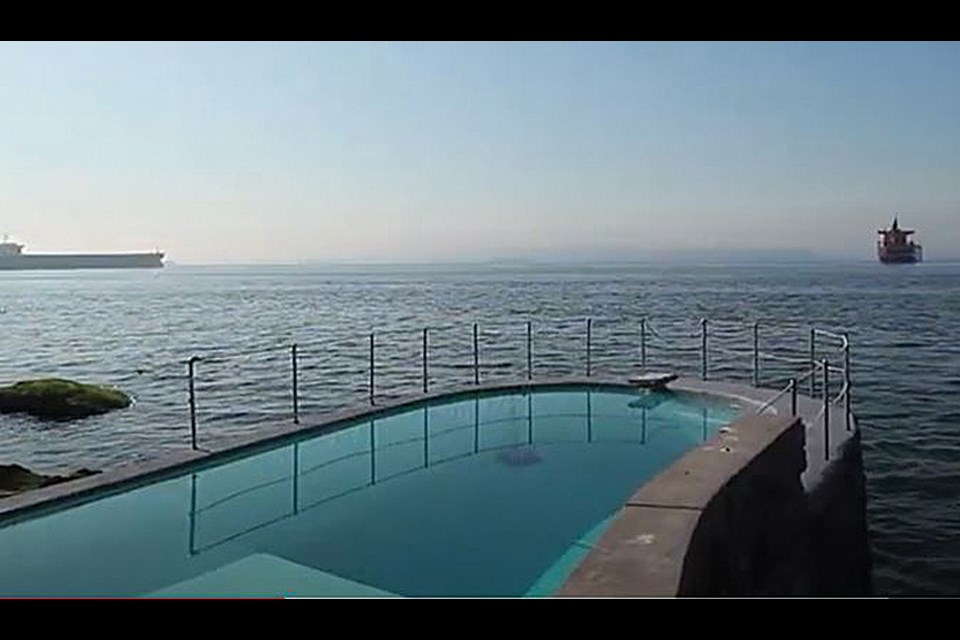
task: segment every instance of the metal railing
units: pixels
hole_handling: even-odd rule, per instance
[[[761,323],[757,321],[747,323],[700,318],[697,331],[683,332],[667,337],[645,316],[634,323],[617,323],[621,341],[627,326],[633,326],[638,341],[640,370],[647,372],[652,350],[669,358],[669,367],[676,371],[696,353],[700,378],[728,373],[732,363],[750,358],[749,377],[755,387],[763,387],[764,364],[790,370],[786,385],[767,383],[777,391],[756,412],[767,411],[787,394],[791,396],[791,413],[797,415],[797,396],[802,383],[809,380],[809,398],[817,398],[819,373],[824,410],[814,420],[823,420],[825,442],[829,440],[830,406],[843,402],[846,430],[852,430],[850,359],[850,343],[846,333],[837,333],[817,328],[808,328],[808,352],[804,368],[801,357],[761,350]],[[424,327],[411,333],[411,338],[419,334],[418,354],[401,358],[405,380],[419,380],[417,385],[426,395],[437,379],[430,363],[445,353],[439,344],[431,341],[432,333],[441,330]],[[303,393],[302,372],[310,355],[316,358],[320,348],[305,351],[299,343],[267,348],[265,351],[289,350],[290,415],[294,424],[301,424]],[[525,371],[506,380],[520,382],[533,380],[536,371],[549,369],[545,362],[539,365],[534,349],[538,327],[545,339],[561,335],[548,323],[537,325],[528,320],[522,323],[499,323],[495,336],[500,329],[525,328]],[[466,368],[471,370],[473,385],[481,385],[483,368],[495,366],[481,358],[481,337],[487,353],[494,354],[501,345],[482,333],[479,321],[472,324],[471,364],[446,363],[446,370]],[[187,360],[191,446],[198,450],[198,395],[196,384],[201,363],[217,362],[217,357],[194,355]],[[378,384],[389,371],[381,375],[378,366],[378,332],[370,331],[367,341],[365,395],[369,404],[375,407],[378,397]],[[594,377],[598,366],[594,318],[586,318],[583,325],[581,364],[586,377]],[[607,358],[616,362],[619,371],[637,367],[635,351],[622,341]],[[817,359],[823,350],[832,348],[841,351],[843,367],[832,366],[826,358]],[[831,396],[831,373],[842,375],[842,388]],[[403,333],[384,331],[379,334],[393,339],[383,344],[390,347]],[[726,359],[721,367],[711,370],[713,353]],[[577,357],[574,348],[564,350],[564,355]],[[507,340],[514,351],[521,350],[514,341]],[[350,341],[354,349],[363,342]]]
[[[788,391],[791,395],[791,415],[797,416],[797,401],[798,385],[809,377],[810,383],[810,398],[816,398],[816,374],[820,373],[822,377],[821,397],[823,401],[821,410],[812,419],[813,423],[820,422],[823,430],[824,456],[825,460],[830,460],[830,408],[843,401],[844,405],[844,419],[846,431],[852,431],[852,413],[850,395],[851,382],[849,373],[850,367],[850,346],[847,334],[839,334],[814,328],[810,331],[810,351],[811,355],[810,368],[799,377],[791,378],[786,387],[773,396],[758,409],[756,413],[762,413],[779,401]],[[844,363],[843,367],[831,366],[828,359],[815,360],[816,350],[816,338],[819,334],[839,341]],[[830,373],[838,373],[842,375],[842,387],[836,395],[831,398],[830,387]]]

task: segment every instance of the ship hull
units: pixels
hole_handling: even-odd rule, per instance
[[[163,253],[132,253],[130,254],[51,254],[23,255],[4,257],[0,256],[0,270],[55,270],[78,269],[114,269],[163,268]]]
[[[881,257],[879,262],[886,264],[912,264],[920,261],[914,256],[898,256],[896,257]]]
[[[900,251],[896,252],[888,251],[881,251],[878,256],[881,263],[890,264],[910,264],[920,262],[920,258],[917,252],[913,251]]]

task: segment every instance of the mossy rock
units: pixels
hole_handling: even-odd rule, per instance
[[[25,413],[41,418],[57,420],[67,420],[105,413],[109,411],[129,407],[132,401],[129,396],[119,390],[101,385],[86,384],[62,379],[50,378],[19,382],[13,385],[0,389],[0,413]]]
[[[19,465],[0,465],[0,498],[20,492],[61,483],[95,474],[100,472],[82,468],[65,476],[55,475],[46,475],[33,472]]]

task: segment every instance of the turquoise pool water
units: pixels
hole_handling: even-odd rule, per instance
[[[240,457],[211,462],[155,483],[0,527],[0,596],[270,595],[547,596],[560,586],[636,488],[736,417],[740,407],[684,394],[639,392],[620,388],[563,387],[521,392],[462,395],[350,422],[336,431],[305,437]]]

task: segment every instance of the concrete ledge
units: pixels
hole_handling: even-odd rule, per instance
[[[563,597],[623,597],[627,596],[664,597],[675,597],[682,574],[684,558],[691,538],[700,518],[700,511],[695,509],[645,506],[628,506],[623,509],[614,524],[610,527],[585,560],[581,563],[556,595]]]
[[[812,586],[814,577],[823,571],[822,558],[811,552],[809,499],[800,480],[806,464],[804,442],[805,430],[799,418],[781,420],[786,427],[776,432],[758,421],[745,425],[741,433],[754,432],[754,437],[745,438],[754,454],[719,489],[703,509],[684,561],[684,570],[676,595],[707,596],[744,596],[823,595]],[[851,566],[845,566],[843,571],[855,571]]]
[[[722,494],[723,490],[760,455],[780,439],[800,440],[799,450],[802,454],[802,424],[798,418],[751,414],[737,420],[704,445],[686,454],[673,465],[640,488],[630,497],[617,518],[585,560],[574,571],[557,595],[562,596],[676,596],[699,569],[688,562],[691,549],[697,547],[696,535],[701,527],[704,513]]]
[[[627,502],[627,506],[654,506],[704,509],[717,492],[787,430],[800,428],[799,419],[783,416],[747,414],[724,428],[711,440],[686,454],[679,460],[638,490]]]

